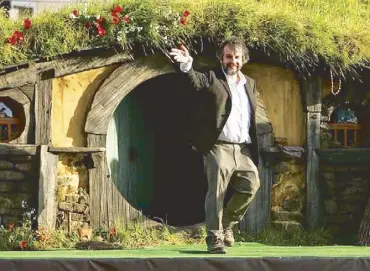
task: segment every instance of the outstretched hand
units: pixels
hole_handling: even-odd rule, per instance
[[[175,48],[172,48],[170,53],[169,51],[169,53],[176,62],[181,63],[186,63],[189,61],[190,57],[190,55],[187,49],[184,45],[180,45],[179,49]]]

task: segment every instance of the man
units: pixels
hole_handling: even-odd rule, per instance
[[[192,110],[194,118],[192,121],[190,135],[193,148],[203,153],[204,167],[208,182],[208,189],[205,202],[207,236],[206,241],[209,253],[226,253],[225,246],[232,246],[234,242],[232,227],[241,221],[260,185],[257,167],[258,163],[258,150],[255,115],[256,103],[256,88],[254,80],[242,74],[241,68],[249,59],[248,49],[241,39],[233,37],[223,42],[219,48],[218,57],[222,67],[202,73],[193,70],[192,65],[193,60],[188,51],[182,44],[179,49],[173,48],[170,53],[174,60],[180,64],[180,70],[186,74],[196,91],[194,106]],[[224,211],[223,209],[224,199],[229,181],[235,190]]]

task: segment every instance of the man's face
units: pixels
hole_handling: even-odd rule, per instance
[[[223,52],[222,60],[221,61],[222,67],[225,73],[229,75],[234,75],[238,73],[242,67],[243,65],[243,53],[242,48],[238,47],[233,48],[233,47],[228,46],[228,45],[224,47]]]

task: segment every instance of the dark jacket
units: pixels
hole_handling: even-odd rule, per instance
[[[231,92],[223,72],[221,68],[217,70],[211,70],[204,73],[198,72],[192,69],[186,74],[192,85],[196,91],[192,105],[190,114],[191,118],[189,135],[191,144],[199,151],[203,153],[209,152],[217,140],[231,112]],[[250,149],[253,161],[258,167],[258,147],[255,111],[256,113],[256,86],[254,80],[246,76],[247,82],[245,86],[246,92],[251,104],[251,123],[249,132],[252,142]]]

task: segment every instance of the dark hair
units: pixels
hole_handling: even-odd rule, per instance
[[[249,60],[249,51],[243,39],[236,37],[231,37],[225,40],[221,43],[217,52],[217,56],[219,60],[222,60],[223,56],[223,52],[225,47],[228,46],[234,49],[237,48],[241,48],[243,53],[243,64],[247,63]]]

